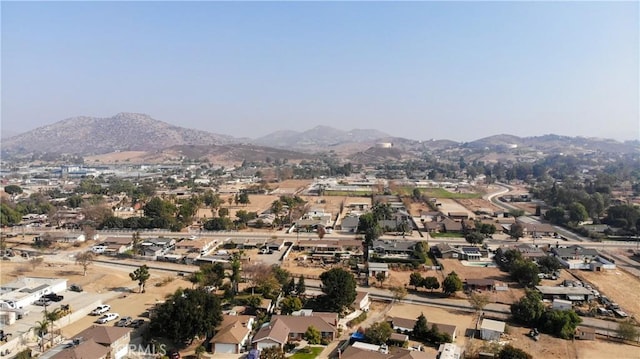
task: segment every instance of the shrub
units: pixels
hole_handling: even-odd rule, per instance
[[[346,324],[350,327],[352,327],[361,323],[367,318],[367,312],[362,312],[359,316],[353,319]]]

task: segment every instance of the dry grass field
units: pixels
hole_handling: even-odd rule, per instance
[[[638,293],[640,293],[640,279],[620,269],[608,270],[600,272],[584,271],[572,271],[578,277],[589,282],[600,292],[619,304],[628,315],[632,315],[636,318],[640,318],[640,298]]]
[[[455,342],[459,345],[464,345],[467,338],[464,337],[465,330],[474,326],[474,315],[467,313],[454,311],[450,311],[438,308],[425,306],[423,305],[400,303],[402,304],[395,304],[391,310],[387,314],[387,316],[411,319],[417,319],[420,314],[424,314],[428,322],[440,323],[444,324],[455,325],[458,327],[458,335]]]

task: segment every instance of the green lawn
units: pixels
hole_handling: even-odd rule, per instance
[[[460,233],[440,232],[436,232],[438,233],[429,233],[430,236],[434,238],[465,238],[463,237],[465,236]]]
[[[313,359],[317,357],[324,349],[324,347],[311,347],[307,346],[309,347],[305,347],[305,349],[309,349],[308,353],[301,352],[297,352],[291,356],[291,358],[296,359]]]

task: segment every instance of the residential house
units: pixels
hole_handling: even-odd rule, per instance
[[[481,339],[485,340],[494,341],[498,341],[505,330],[506,324],[505,322],[484,318],[481,323],[480,330]]]
[[[389,336],[389,341],[393,342],[398,344],[398,346],[404,346],[409,341],[409,337],[407,334],[397,333],[392,333],[390,337]]]
[[[537,247],[530,244],[519,244],[512,247],[516,250],[521,253],[522,257],[526,259],[530,259],[537,262],[538,259],[546,257],[547,255],[543,250]]]
[[[443,231],[449,233],[462,233],[463,231],[463,227],[462,222],[456,221],[450,218],[446,217],[440,222],[442,225]]]
[[[558,259],[569,260],[593,261],[599,254],[597,250],[592,248],[587,248],[577,245],[571,245],[573,246],[566,247],[552,248],[551,251]]]
[[[462,258],[462,251],[459,249],[449,245],[445,243],[439,243],[436,245],[431,247],[430,250],[433,255],[438,258],[448,259],[451,258],[459,259]]]
[[[399,348],[396,350],[389,352],[386,347],[368,344],[360,342],[356,342],[354,345],[347,347],[344,352],[340,354],[340,359],[434,359],[433,355],[426,352],[419,351],[415,351]]]
[[[436,358],[437,359],[459,359],[463,358],[464,350],[463,348],[452,343],[444,343],[440,344]]]
[[[496,281],[492,279],[480,278],[473,278],[471,279],[466,279],[464,284],[466,289],[474,291],[474,290],[485,291],[491,291],[495,290],[495,285]]]
[[[52,241],[58,243],[80,243],[85,242],[86,239],[84,234],[82,233],[75,233],[71,232],[69,233],[57,233],[52,235]]]
[[[59,278],[25,277],[21,277],[14,281],[3,284],[0,288],[0,301],[7,303],[13,303],[10,308],[23,308],[32,304],[42,296],[47,294],[64,292],[67,288],[67,279]]]
[[[411,258],[413,255],[415,247],[418,241],[402,240],[403,241],[393,240],[375,240],[372,244],[372,249],[378,257],[392,257]]]
[[[357,215],[347,215],[347,216],[343,218],[339,225],[337,229],[342,230],[340,231],[351,233],[356,233],[359,222],[359,216]]]
[[[354,300],[353,304],[352,304],[355,310],[359,310],[365,312],[369,311],[371,300],[370,296],[368,292],[361,291],[357,291],[355,300]]]
[[[583,269],[597,271],[604,269],[615,269],[615,261],[602,255],[595,249],[587,248],[577,245],[573,245],[568,247],[560,247],[551,249],[552,252],[564,266],[570,269]]]
[[[159,247],[163,251],[162,255],[163,254],[175,248],[176,240],[172,238],[165,238],[159,237],[161,238],[152,238],[144,240],[140,244],[142,248],[149,247]]]
[[[430,233],[435,233],[442,232],[444,231],[444,227],[442,223],[438,221],[424,221],[422,223],[425,230]]]
[[[257,228],[266,227],[271,227],[276,219],[275,215],[271,213],[262,213],[256,218],[248,221],[247,224],[250,227],[259,227]]]
[[[543,299],[551,300],[556,299],[564,299],[568,300],[572,302],[585,302],[594,299],[593,291],[583,287],[573,287],[551,286],[537,286],[535,287],[542,295]]]
[[[131,329],[127,328],[111,326],[99,326],[95,325],[88,328],[76,335],[76,338],[82,338],[87,340],[91,339],[97,343],[110,349],[109,357],[112,359],[119,359],[123,358],[127,355],[130,341],[130,335]]]
[[[214,354],[224,353],[239,354],[243,351],[243,347],[248,344],[249,339],[255,319],[253,316],[239,315],[240,316],[228,315],[223,315],[222,322],[216,329],[215,335],[210,341],[211,347]]]
[[[105,359],[109,358],[109,353],[111,352],[111,348],[97,343],[92,339],[87,339],[89,340],[82,341],[78,344],[63,350],[49,357],[49,359]]]
[[[335,326],[338,322],[339,317],[337,313],[331,312],[318,312],[311,309],[301,309],[303,310],[296,311],[291,314],[291,316],[299,316],[306,317],[315,316],[319,317],[323,319],[328,323]]]
[[[388,263],[379,263],[369,262],[368,265],[368,272],[370,277],[376,277],[376,275],[380,273],[384,273],[385,277],[389,277],[389,268]]]
[[[462,259],[468,260],[471,261],[476,261],[481,259],[482,258],[482,254],[480,248],[476,247],[461,247],[460,249],[462,252]]]
[[[175,243],[175,251],[179,251],[189,253],[197,253],[201,255],[206,255],[217,247],[218,241],[214,239],[201,239],[197,240],[185,240]]]
[[[556,234],[556,230],[553,226],[549,224],[535,223],[535,224],[517,221],[523,225],[523,232],[524,236],[531,236],[535,238],[538,238],[542,236],[550,237]]]
[[[461,221],[466,220],[470,218],[468,213],[466,212],[448,212],[448,217],[453,220],[456,221]]]
[[[275,302],[271,299],[262,298],[260,305],[255,309],[263,310],[261,311],[268,313],[272,313],[275,308]]]
[[[141,248],[138,254],[148,259],[153,260],[162,255],[163,255],[165,250],[161,247],[157,246],[146,246]]]
[[[363,247],[362,240],[346,239],[334,240],[324,239],[319,240],[299,240],[295,242],[294,249],[301,251],[308,251],[312,253],[319,252],[352,251],[361,251]]]
[[[107,237],[103,242],[102,240],[101,246],[105,246],[103,253],[107,255],[117,255],[133,249],[133,241],[131,237]]]
[[[323,317],[314,315],[310,316],[286,316],[276,315],[272,317],[271,322],[259,329],[253,338],[252,342],[256,349],[261,350],[269,347],[276,346],[281,347],[289,341],[298,341],[302,340],[307,329],[312,326],[319,331],[323,340],[329,341],[333,341],[337,335],[337,331],[335,327],[327,322]]]

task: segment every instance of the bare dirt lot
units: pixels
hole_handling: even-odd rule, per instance
[[[580,278],[582,278],[590,283],[602,294],[617,302],[628,315],[632,315],[636,318],[640,318],[640,301],[638,295],[640,292],[640,279],[620,269],[606,270],[601,272],[583,271],[572,271]]]
[[[420,314],[424,314],[428,322],[456,325],[458,329],[458,334],[455,342],[460,345],[466,342],[464,335],[466,329],[474,327],[474,316],[468,313],[453,311],[448,311],[443,309],[412,304],[403,304],[395,304],[391,310],[386,314],[390,317],[397,317],[411,319],[417,319]]]
[[[610,358],[631,359],[638,358],[638,348],[633,346],[614,343],[602,340],[588,341],[575,341],[559,339],[545,334],[541,334],[538,341],[533,340],[527,336],[529,329],[520,327],[510,326],[508,335],[505,335],[504,340],[512,345],[525,351],[537,359],[574,358],[591,358],[595,359]]]
[[[445,259],[441,261],[444,267],[444,273],[445,275],[454,270],[462,280],[471,279],[492,279],[509,284],[509,291],[498,291],[488,292],[487,294],[492,302],[510,304],[516,301],[524,295],[524,290],[516,283],[511,281],[507,273],[503,272],[498,267],[476,267],[464,266],[459,260],[453,259]]]
[[[501,210],[501,208],[495,205],[489,201],[482,199],[457,199],[456,201],[461,205],[473,212],[480,210],[488,210],[492,212]]]
[[[470,218],[475,218],[476,215],[470,210],[465,207],[453,199],[448,199],[442,198],[444,199],[438,199],[438,203],[440,204],[439,209],[442,213],[447,214],[451,212],[460,212],[467,213]]]

